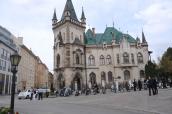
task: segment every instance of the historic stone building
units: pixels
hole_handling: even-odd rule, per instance
[[[96,83],[101,86],[103,84],[110,85],[114,80],[123,81],[127,81],[137,79],[144,78],[144,67],[148,60],[148,44],[142,31],[142,42],[138,37],[135,39],[131,36],[129,34],[125,34],[118,30],[114,27],[106,27],[104,33],[96,33],[95,28],[89,29],[85,32],[86,26],[86,20],[85,15],[83,9],[82,10],[81,18],[82,19],[78,20],[71,0],[67,0],[62,16],[59,21],[56,16],[56,11],[54,11],[52,22],[52,27],[54,35],[54,82],[56,88],[70,87],[73,89],[83,89],[86,85],[90,87]]]

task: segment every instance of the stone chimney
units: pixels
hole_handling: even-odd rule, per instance
[[[95,28],[92,28],[93,36],[94,38],[95,36]]]

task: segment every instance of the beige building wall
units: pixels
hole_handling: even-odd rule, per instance
[[[48,74],[49,76],[48,72],[49,74],[47,66],[39,60],[37,70],[37,88],[48,88]]]
[[[37,58],[33,53],[32,51],[28,49],[25,45],[21,45],[20,50],[21,60],[19,64],[18,72],[17,85],[17,89],[21,90],[34,88],[35,86],[35,82],[36,70],[36,66]]]

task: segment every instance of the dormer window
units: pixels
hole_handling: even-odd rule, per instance
[[[107,48],[107,46],[106,42],[103,42],[103,48]]]
[[[66,11],[65,14],[65,16],[70,16],[70,12],[68,11]]]

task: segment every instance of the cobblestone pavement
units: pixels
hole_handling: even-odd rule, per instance
[[[160,91],[159,89],[159,94],[155,96],[148,96],[148,91],[141,91],[120,93],[114,94],[115,93],[110,93],[103,95],[102,94],[96,95],[92,95],[86,96],[84,95],[76,97],[75,96],[65,97],[49,98],[45,98],[41,101],[35,100],[32,101],[28,100],[20,100],[16,99],[15,102],[15,110],[20,112],[20,114],[172,114],[172,89],[161,89]],[[9,106],[10,100],[10,96],[0,96],[0,106]]]

